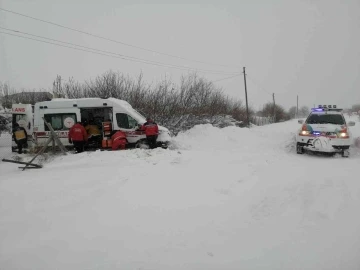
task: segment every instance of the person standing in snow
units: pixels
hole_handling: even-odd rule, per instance
[[[112,142],[112,151],[120,149],[123,150],[126,148],[127,139],[126,141],[126,134],[122,131],[118,130],[111,136]]]
[[[86,130],[85,129],[81,123],[82,122],[77,122],[76,124],[72,126],[69,132],[68,137],[70,145],[72,142],[74,145],[74,147],[77,153],[80,153],[84,151],[84,146],[88,139]]]
[[[145,131],[145,133],[150,149],[154,149],[156,147],[156,143],[158,135],[158,125],[149,117],[146,118],[147,121],[141,126],[141,130]]]
[[[24,153],[22,151],[23,147],[26,147],[27,145],[27,133],[25,129],[26,128],[20,127],[18,123],[14,123],[13,132],[12,130],[13,138],[14,140],[17,145],[18,149],[18,153],[20,154]]]

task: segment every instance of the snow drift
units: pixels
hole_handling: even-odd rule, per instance
[[[358,212],[360,201],[359,163],[360,155],[355,152],[349,159],[302,155],[296,155],[293,145],[295,131],[299,126],[295,120],[290,122],[249,129],[230,127],[221,129],[206,125],[201,125],[178,135],[173,142],[173,150],[159,149],[85,153],[57,158],[42,169],[22,172],[13,164],[0,163],[0,267],[7,269],[231,269],[360,269],[360,219]]]

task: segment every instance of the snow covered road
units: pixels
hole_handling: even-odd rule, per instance
[[[299,124],[295,121],[248,129],[232,127],[218,129],[209,125],[199,126],[175,138],[176,150],[140,150],[86,153],[57,158],[40,170],[18,171],[17,165],[0,163],[0,269],[224,269],[360,269],[360,211],[360,151],[353,149],[350,158],[299,155],[295,153],[293,135]],[[352,131],[360,137],[359,121]]]
[[[11,148],[12,142],[11,134],[7,133],[1,133],[0,136],[0,159],[5,158],[9,156],[11,152]]]

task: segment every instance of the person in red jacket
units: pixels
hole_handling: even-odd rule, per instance
[[[74,147],[77,153],[80,153],[84,151],[84,146],[88,139],[86,130],[85,129],[81,123],[82,122],[77,122],[77,123],[73,125],[70,129],[68,136],[69,141],[70,145],[72,142],[74,145]]]
[[[158,135],[158,126],[149,116],[146,120],[146,122],[142,125],[141,130],[144,130],[150,149],[154,149],[156,147],[156,143]]]
[[[122,150],[124,150],[126,147],[127,140],[126,139],[126,134],[123,132],[119,130],[120,131],[116,131],[111,137],[112,141],[112,150],[118,150],[120,148]]]

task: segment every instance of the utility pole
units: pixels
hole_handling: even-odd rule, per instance
[[[275,99],[275,95],[273,92],[273,110],[274,124],[276,121],[276,108]]]
[[[299,115],[298,112],[298,94],[297,96],[297,108],[296,113],[296,117],[297,119]]]
[[[246,106],[247,120],[247,124],[248,128],[250,128],[249,113],[248,106],[248,102],[247,91],[246,78],[245,67],[243,67],[244,80],[245,90]]]

